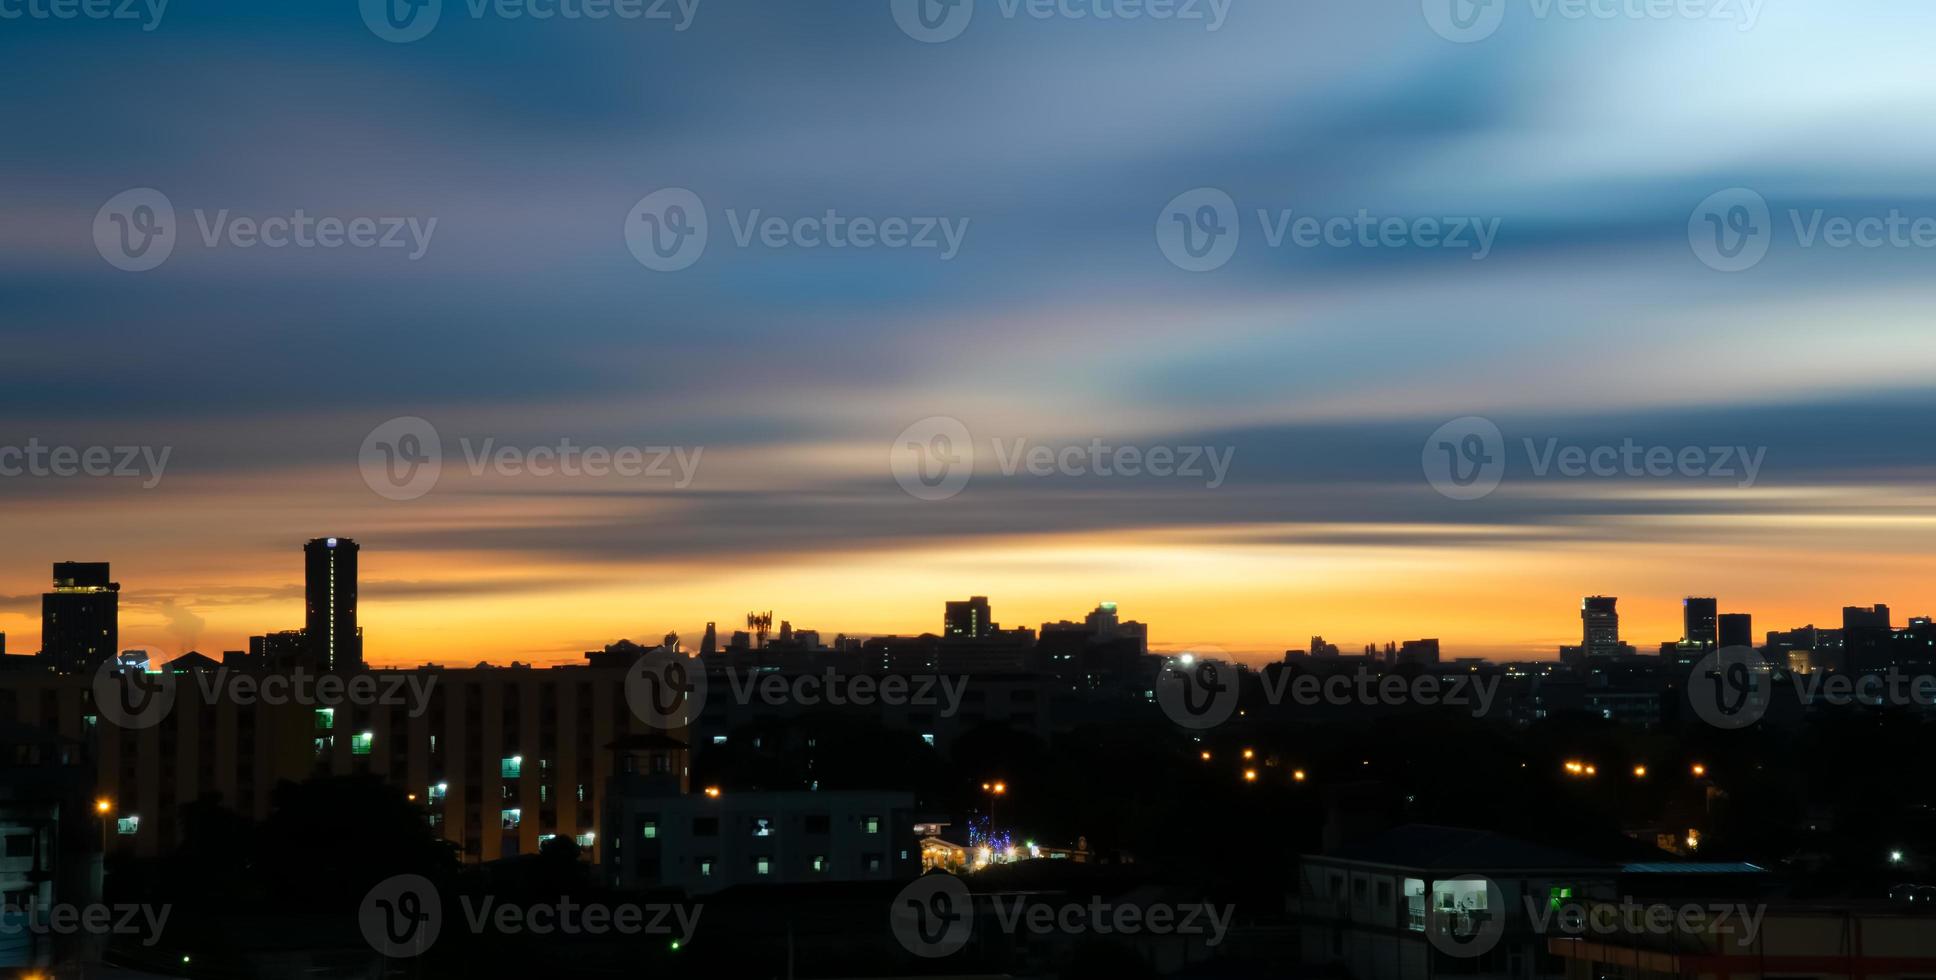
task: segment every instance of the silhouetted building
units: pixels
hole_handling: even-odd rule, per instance
[[[1683,613],[1684,625],[1682,645],[1704,649],[1713,649],[1716,645],[1718,636],[1717,613],[1717,600],[1712,597],[1688,597],[1683,599]]]
[[[288,630],[249,637],[248,661],[256,667],[272,670],[286,670],[301,662],[307,651],[304,631],[299,630]]]
[[[305,635],[314,667],[328,671],[355,669],[363,663],[361,636],[357,621],[357,570],[359,546],[351,538],[314,538],[305,545],[306,607]]]
[[[118,583],[112,581],[108,562],[61,562],[53,564],[53,590],[43,595],[42,657],[56,672],[69,673],[89,671],[118,652]]]
[[[978,596],[965,601],[951,601],[946,603],[943,636],[951,638],[965,638],[978,639],[988,637],[997,628],[993,622],[989,602],[986,597]]]
[[[1584,599],[1581,608],[1583,654],[1587,658],[1620,656],[1619,618],[1616,609],[1617,597],[1592,596]]]
[[[1440,660],[1440,644],[1437,638],[1404,641],[1397,650],[1395,663],[1402,664],[1412,663],[1423,664],[1438,664]]]
[[[1743,613],[1732,614],[1721,614],[1718,618],[1718,641],[1721,648],[1738,647],[1751,647],[1755,646],[1751,615]]]
[[[1889,660],[1891,643],[1891,614],[1888,605],[1877,604],[1872,607],[1844,607],[1843,612],[1843,664],[1850,669],[1861,670],[1883,665]]]

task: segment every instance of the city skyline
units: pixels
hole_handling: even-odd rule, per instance
[[[963,614],[975,611],[973,603],[986,599],[992,620],[1006,629],[1036,629],[1043,624],[1076,620],[1103,604],[1122,611],[1124,616],[1151,625],[1150,650],[1159,653],[1199,652],[1252,664],[1275,662],[1289,650],[1303,649],[1307,636],[1322,636],[1346,653],[1414,639],[1430,638],[1440,642],[1445,658],[1474,657],[1498,661],[1543,661],[1560,659],[1559,648],[1581,645],[1581,620],[1573,620],[1572,630],[1547,648],[1532,650],[1529,655],[1510,655],[1448,639],[1444,631],[1427,622],[1414,629],[1388,627],[1377,633],[1347,633],[1314,618],[1311,626],[1289,626],[1281,645],[1248,649],[1213,643],[1195,643],[1165,640],[1163,621],[1113,597],[1077,601],[1080,607],[1058,607],[1053,600],[1012,597],[977,589],[938,596],[924,606],[925,617],[898,610],[895,618],[910,625],[887,629],[851,629],[844,623],[797,615],[790,609],[780,608],[774,618],[775,629],[784,620],[797,630],[814,630],[827,643],[839,634],[861,639],[883,636],[947,635],[944,625],[960,606]],[[1817,602],[1819,613],[1791,622],[1748,604],[1732,602],[1728,598],[1697,590],[1674,598],[1666,612],[1629,594],[1604,596],[1616,600],[1627,599],[1615,613],[1613,639],[1644,656],[1655,653],[1660,643],[1681,640],[1693,629],[1697,641],[1706,628],[1689,622],[1688,602],[1701,604],[1724,621],[1753,616],[1752,645],[1759,645],[1770,631],[1815,627],[1839,630],[1846,607],[1881,604],[1902,620],[1921,615],[1922,605],[1869,599]],[[707,625],[719,624],[720,641],[743,626],[737,614],[696,619],[693,626],[681,626],[669,615],[661,625],[630,626],[546,657],[526,651],[487,657],[474,652],[441,654],[428,649],[386,655],[383,651],[397,649],[377,635],[368,662],[375,667],[408,667],[431,663],[462,667],[481,662],[504,664],[516,661],[542,666],[580,663],[585,653],[622,639],[653,646],[668,632],[677,633],[688,650],[696,650]],[[130,597],[141,597],[140,588],[122,588],[118,581],[109,597],[119,599],[121,649],[144,649],[164,661],[192,651],[208,654],[250,649],[250,638],[301,627],[302,622],[327,624],[333,620],[312,604],[299,619],[267,619],[246,627],[238,642],[203,643],[205,621],[191,639],[184,634],[163,635],[173,645],[140,639],[170,627],[168,623],[143,630],[138,621],[132,631],[126,615]],[[349,559],[346,581],[352,584],[343,631],[356,634],[356,652],[344,662],[353,663],[363,659],[363,632],[358,618],[371,607],[356,598],[356,592],[367,592],[371,584],[357,576],[357,556],[364,544],[346,535],[309,538],[303,547],[306,576],[317,559],[335,553],[339,539]],[[293,592],[293,598],[231,607],[238,611],[293,603],[302,611],[306,589],[314,587],[320,597],[336,579],[320,573],[310,581],[274,591]],[[40,630],[14,624],[0,631],[7,638],[5,650],[18,656],[39,648]],[[1522,602],[1521,608],[1534,620],[1563,619],[1549,609]],[[1572,598],[1572,609],[1583,610],[1603,596],[1597,593]],[[111,566],[116,578],[124,577],[117,562],[97,563],[103,586]],[[37,608],[32,618],[23,613],[9,613],[16,618],[30,618],[37,628],[42,614]],[[312,653],[320,664],[331,659],[320,645]],[[7,606],[21,606],[25,597],[6,597]],[[78,563],[56,562],[55,574]],[[378,592],[400,583],[378,581]],[[729,608],[769,605],[743,602]],[[1017,610],[1050,610],[1016,615]],[[7,615],[0,615],[0,624],[8,624]],[[176,606],[176,615],[189,611]]]

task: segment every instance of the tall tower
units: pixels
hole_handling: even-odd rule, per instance
[[[118,653],[118,583],[110,580],[110,564],[106,562],[60,562],[53,565],[53,589],[43,596],[42,653],[58,673],[76,673],[90,670]]]
[[[305,546],[306,594],[305,643],[315,668],[332,672],[360,668],[363,662],[361,636],[357,621],[357,569],[359,546],[352,539],[330,537],[310,540]]]
[[[1585,656],[1589,658],[1618,656],[1620,649],[1618,615],[1616,609],[1617,597],[1592,596],[1584,598],[1581,613],[1583,634],[1582,645]]]
[[[1717,613],[1717,600],[1712,597],[1688,597],[1683,599],[1684,629],[1682,644],[1688,647],[1697,647],[1710,650],[1716,648],[1718,636]]]

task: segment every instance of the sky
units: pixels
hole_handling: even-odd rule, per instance
[[[39,600],[54,560],[110,560],[122,590],[122,646],[215,652],[302,622],[302,542],[331,534],[362,542],[362,622],[373,663],[569,662],[614,640],[737,629],[750,609],[831,635],[937,631],[944,601],[985,594],[1005,627],[1080,617],[1103,600],[1149,625],[1152,646],[1270,660],[1320,634],[1344,647],[1437,636],[1447,656],[1546,658],[1578,639],[1581,596],[1619,595],[1624,637],[1645,650],[1680,636],[1680,596],[1711,595],[1764,630],[1839,623],[1841,606],[1887,602],[1901,619],[1931,612],[1936,262],[1936,68],[1925,52],[1936,9],[1912,0],[1693,0],[1670,6],[1611,0],[1190,0],[963,0],[640,0],[431,0],[430,6],[148,0],[93,18],[55,0],[0,0],[0,123],[0,628],[14,654],[39,648]]]

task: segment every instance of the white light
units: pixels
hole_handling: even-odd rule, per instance
[[[1182,665],[1186,667],[1193,665],[1195,659],[1193,654],[1185,653],[1180,656],[1179,660]]]

